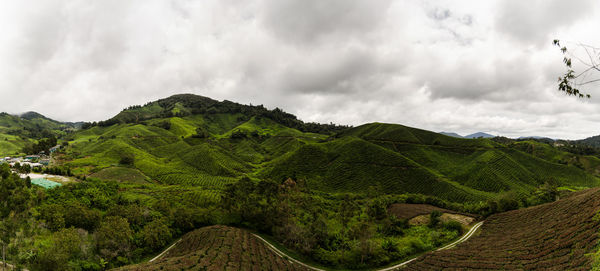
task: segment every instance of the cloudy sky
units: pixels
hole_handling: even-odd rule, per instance
[[[108,119],[129,105],[144,103],[178,93],[193,93],[221,100],[225,99],[242,103],[263,104],[269,108],[280,107],[306,121],[329,122],[356,125],[374,121],[397,123],[437,131],[452,131],[464,134],[480,131],[508,136],[538,135],[574,139],[600,134],[600,85],[587,85],[585,90],[593,95],[589,101],[568,97],[557,91],[556,79],[564,70],[561,53],[551,44],[554,38],[561,39],[565,45],[575,47],[578,42],[600,46],[597,27],[600,23],[600,5],[591,1],[479,1],[289,0],[257,1],[217,0],[187,1],[145,0],[47,1],[5,1],[0,2],[0,111],[15,113],[33,110],[62,121],[88,121]]]

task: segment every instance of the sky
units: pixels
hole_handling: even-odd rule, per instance
[[[355,125],[371,122],[396,123],[429,130],[456,132],[463,135],[479,131],[511,137],[526,136],[544,136],[567,139],[579,139],[600,134],[600,84],[586,84],[584,91],[593,95],[591,99],[574,98],[557,91],[557,78],[565,72],[560,50],[552,45],[552,39],[559,39],[577,55],[580,43],[600,46],[597,28],[600,23],[600,2],[589,0],[472,1],[302,0],[245,1],[229,0],[145,0],[135,1],[109,0],[0,1],[0,111],[12,113],[35,111],[60,121],[95,121],[108,119],[130,105],[142,104],[179,93],[192,93],[216,99],[283,109],[306,121]]]

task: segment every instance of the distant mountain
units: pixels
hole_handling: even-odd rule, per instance
[[[438,133],[448,136],[459,138],[463,138],[464,137],[456,133],[452,132],[442,132],[444,131]]]
[[[469,139],[476,138],[492,138],[496,137],[496,136],[486,133],[482,132],[478,132],[476,133],[470,134],[466,136],[463,137],[466,138],[471,138]]]
[[[43,115],[36,112],[32,111],[17,115],[9,114],[4,112],[0,113],[0,156],[13,155],[17,155],[22,153],[25,146],[33,145],[45,138],[58,138],[77,129],[77,125],[70,123],[62,123],[48,118]]]

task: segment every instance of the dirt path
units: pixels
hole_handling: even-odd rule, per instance
[[[178,243],[182,240],[180,239],[178,240],[166,249],[161,253],[155,257],[148,261],[151,262],[152,262],[158,259],[168,252],[171,249]]]
[[[252,234],[257,238],[265,243],[270,249],[281,257],[288,258],[289,260],[301,265],[312,270],[319,271],[324,271],[323,269],[317,268],[304,263],[297,260],[291,257],[278,249],[270,243],[261,237],[255,234]],[[463,242],[469,239],[479,228],[483,223],[483,221],[477,223],[464,235],[461,238],[454,242],[436,250],[437,251],[443,250],[450,249]],[[389,267],[378,269],[374,269],[374,271],[389,271],[394,270],[403,266],[417,259],[419,257],[417,256],[413,258],[401,263]]]

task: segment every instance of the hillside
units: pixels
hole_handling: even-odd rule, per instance
[[[219,102],[205,97],[186,94],[175,96],[127,109],[105,122],[87,125],[85,129],[66,137],[71,146],[60,159],[78,175],[89,175],[109,168],[133,166],[153,182],[165,184],[180,184],[204,187],[210,189],[221,189],[243,176],[280,181],[288,178],[305,180],[310,188],[332,193],[341,192],[367,191],[370,186],[379,186],[387,193],[416,193],[434,196],[454,202],[475,202],[493,198],[507,191],[515,191],[519,194],[529,194],[546,182],[569,187],[592,187],[599,183],[594,170],[585,171],[576,164],[563,162],[547,155],[529,152],[520,145],[508,146],[485,138],[473,139],[456,138],[424,130],[393,124],[371,123],[352,128],[333,125],[307,124],[278,109],[268,110],[261,106],[246,106],[227,101]],[[593,157],[586,160],[590,168],[597,166]],[[123,164],[123,157],[133,157],[132,164]],[[317,130],[325,133],[312,133],[305,130]]]
[[[527,153],[539,158],[555,163],[573,166],[584,170],[587,172],[596,176],[600,176],[600,158],[594,155],[578,154],[564,151],[549,144],[531,140],[525,140],[516,142],[509,145],[511,147]]]
[[[38,140],[51,137],[60,137],[65,135],[69,132],[74,130],[75,124],[62,123],[48,118],[36,112],[28,112],[20,115],[13,115],[6,113],[0,113],[0,156],[3,156],[19,154],[26,145],[36,143]]]
[[[300,130],[304,132],[325,133],[335,132],[343,129],[347,127],[330,124],[305,123],[293,115],[276,108],[272,110],[268,110],[263,106],[244,105],[226,100],[222,101],[217,101],[207,97],[191,94],[179,94],[145,104],[144,106],[132,106],[124,110],[115,116],[105,121],[98,122],[97,126],[108,126],[120,123],[139,123],[145,120],[160,118],[177,117],[182,117],[194,115],[208,115],[221,114],[240,115],[246,118],[256,117],[263,118],[268,118],[284,126]]]
[[[53,155],[54,166],[68,168],[75,175],[73,184],[42,191],[40,187],[32,186],[29,206],[41,233],[32,233],[27,240],[43,239],[13,251],[13,257],[29,267],[66,264],[77,266],[100,265],[93,259],[108,259],[108,267],[116,267],[146,260],[186,233],[192,231],[157,263],[128,266],[134,269],[215,269],[226,265],[245,270],[247,266],[277,270],[296,268],[270,254],[247,232],[223,226],[199,228],[208,225],[227,225],[255,230],[267,235],[305,259],[330,267],[359,269],[381,267],[436,249],[457,239],[474,218],[552,201],[559,195],[598,185],[596,157],[575,154],[542,142],[479,138],[475,139],[458,138],[396,124],[372,123],[351,127],[305,123],[281,110],[214,100],[202,96],[178,95],[139,106],[132,106],[107,121],[83,124],[80,130],[71,132],[68,124],[58,123],[33,113],[4,117],[14,127],[38,127],[47,136],[58,135],[65,146]],[[52,261],[54,246],[45,246],[43,242],[75,238],[76,231],[85,246],[85,261],[74,262],[81,254],[65,252],[63,258]],[[103,242],[115,234],[114,227],[126,235],[120,241]],[[37,257],[22,259],[16,256],[34,250]],[[45,141],[31,137],[26,145]],[[436,210],[445,213],[436,218]],[[467,214],[468,220],[456,214]],[[12,170],[3,164],[5,172]]]
[[[597,216],[600,208],[600,190],[596,188],[574,194],[567,198],[555,202],[533,207],[493,215],[486,220],[477,235],[453,249],[428,253],[409,264],[404,270],[440,270],[449,268],[456,270],[590,270],[594,258],[588,254],[595,252],[600,228],[600,221]]]
[[[281,270],[310,270],[302,266],[289,261],[281,257],[272,251],[261,241],[245,230],[223,226],[211,226],[198,229],[187,234],[170,250],[155,262],[122,267],[114,270],[130,271],[163,270],[270,270],[276,271]]]
[[[373,123],[349,129],[337,134],[336,139],[325,143],[307,145],[268,164],[260,176],[278,179],[288,176],[307,179],[314,188],[330,192],[341,191],[364,191],[370,186],[380,184],[390,193],[408,192],[426,194],[457,202],[482,200],[504,191],[516,191],[520,193],[528,193],[546,182],[550,182],[565,186],[591,187],[598,184],[598,179],[576,167],[532,156],[524,152],[487,139],[461,139],[400,125]]]

